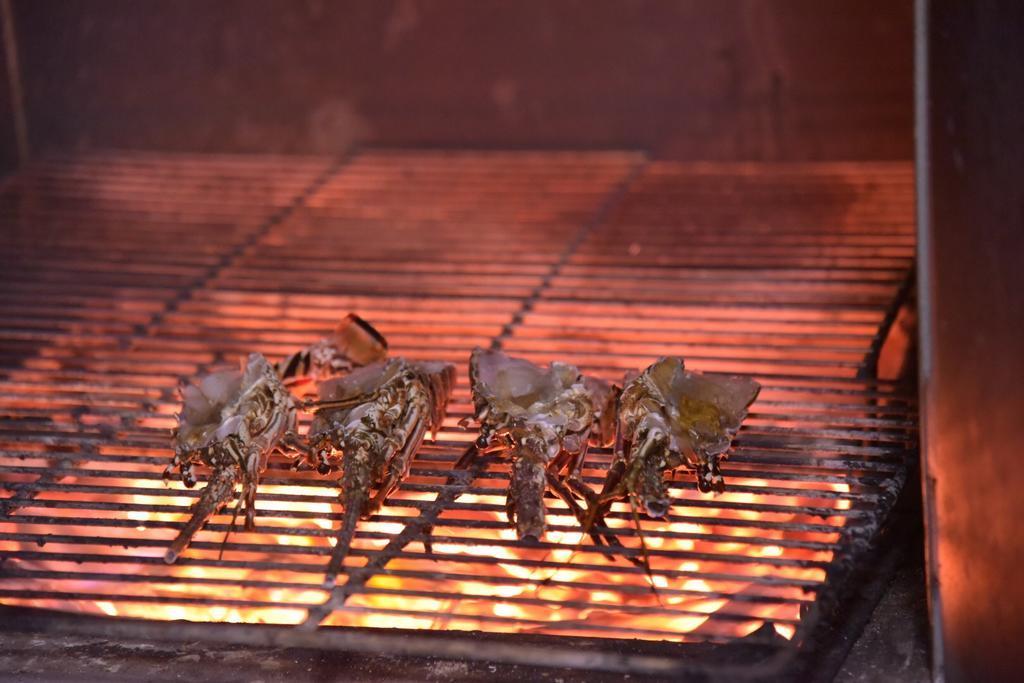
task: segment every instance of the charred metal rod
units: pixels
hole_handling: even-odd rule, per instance
[[[370,579],[411,542],[428,534],[442,512],[471,486],[472,482],[490,463],[492,458],[487,455],[476,457],[476,445],[470,445],[456,464],[469,463],[464,470],[454,470],[448,481],[452,483],[440,491],[431,505],[423,510],[419,517],[409,523],[377,554],[362,567],[349,572],[348,582],[334,587],[328,600],[314,608],[310,608],[306,621],[296,627],[305,630],[314,629],[332,612],[345,604],[349,596],[365,585]]]

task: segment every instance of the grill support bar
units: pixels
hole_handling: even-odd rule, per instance
[[[515,643],[440,632],[416,631],[411,638],[409,632],[350,628],[322,628],[314,630],[280,626],[221,623],[180,622],[169,628],[163,623],[123,618],[115,619],[0,606],[0,623],[17,625],[20,630],[93,635],[115,640],[190,641],[205,643],[240,644],[272,648],[302,648],[359,652],[378,655],[481,661],[498,661],[522,665],[675,677],[706,669],[679,655],[689,647],[683,646],[661,647],[668,651],[675,650],[675,655],[628,654],[629,641],[623,641],[624,648],[619,654],[585,647],[587,641],[576,639],[576,647],[534,644],[521,637]],[[714,667],[714,674],[736,679],[750,672],[748,667],[727,665]]]

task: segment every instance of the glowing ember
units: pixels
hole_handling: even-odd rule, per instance
[[[503,513],[502,479],[481,479],[435,520],[431,556],[417,540],[398,554],[323,621],[326,625],[560,634],[684,641],[738,638],[753,632],[769,619],[782,638],[794,637],[803,602],[813,599],[850,504],[847,483],[821,482],[796,492],[785,480],[733,477],[728,492],[714,497],[689,487],[675,489],[676,501],[666,521],[640,520],[653,575],[581,538],[574,519],[558,502],[550,501],[551,529],[538,547],[519,544]],[[340,512],[331,483],[287,475],[294,483],[267,483],[261,489],[257,532],[234,531],[218,561],[229,515],[217,516],[178,566],[166,566],[159,558],[192,500],[175,485],[168,489],[154,478],[113,478],[86,462],[55,491],[47,491],[21,505],[13,518],[0,522],[0,550],[17,558],[7,562],[2,598],[4,603],[146,619],[298,624],[329,595],[321,589],[322,573]],[[449,461],[419,460],[407,485],[377,517],[361,524],[347,567],[363,567],[368,553],[383,552],[438,494],[420,489],[443,482]],[[642,551],[627,506],[616,506],[608,521],[633,557]],[[89,502],[89,524],[78,525],[79,509],[54,502]],[[603,470],[587,470],[590,481],[600,482]],[[98,485],[124,494],[89,493]],[[268,481],[283,481],[286,473],[278,470]]]
[[[301,174],[277,158],[257,166],[222,159],[208,166],[117,155],[70,164],[52,163],[13,179],[6,225],[18,267],[5,305],[15,321],[0,342],[6,360],[0,382],[0,602],[108,616],[212,622],[299,624],[496,632],[680,641],[723,641],[773,631],[786,639],[801,639],[801,608],[816,599],[844,528],[873,513],[905,467],[915,410],[891,384],[871,380],[872,347],[914,256],[910,169],[787,165],[775,170],[648,162],[635,155],[368,152],[327,175],[327,160],[311,161]],[[254,350],[276,360],[319,337],[348,309],[378,324],[397,355],[465,364],[470,349],[497,341],[511,354],[545,364],[557,358],[610,382],[662,355],[679,354],[697,371],[752,374],[764,387],[722,468],[727,490],[719,495],[698,493],[692,473],[678,472],[669,483],[672,504],[664,520],[634,519],[628,505],[615,503],[605,521],[624,547],[597,547],[560,500],[546,498],[548,530],[539,544],[519,543],[504,514],[509,465],[494,461],[468,482],[452,476],[452,466],[476,434],[455,427],[471,410],[464,375],[436,443],[423,446],[402,486],[377,516],[361,522],[334,602],[322,579],[341,516],[336,483],[273,460],[260,482],[255,531],[231,531],[231,506],[215,516],[174,566],[161,559],[198,493],[163,481],[177,382]],[[590,452],[582,475],[594,490],[604,481],[610,453]],[[650,574],[634,561],[649,557]]]
[[[683,641],[741,637],[770,619],[781,636],[793,638],[802,605],[825,576],[821,567],[832,558],[826,544],[834,541],[848,504],[846,483],[827,483],[818,489],[783,495],[784,482],[737,477],[730,481],[738,490],[715,496],[696,492],[692,487],[676,489],[676,504],[665,521],[640,520],[653,575],[582,538],[574,518],[557,502],[550,502],[551,530],[539,546],[521,545],[504,517],[500,480],[480,479],[435,521],[431,556],[416,542],[398,554],[323,622],[328,625],[637,637]],[[257,532],[233,530],[218,561],[229,515],[218,515],[178,566],[157,563],[165,545],[193,499],[153,479],[94,477],[84,467],[62,483],[73,488],[101,484],[127,493],[102,497],[108,505],[93,511],[88,525],[75,525],[76,509],[49,506],[50,500],[97,499],[94,493],[47,492],[17,508],[17,523],[4,520],[2,550],[21,556],[7,567],[18,569],[4,584],[3,603],[148,619],[297,624],[328,597],[320,576],[340,513],[332,484],[279,470],[261,487]],[[383,551],[437,494],[403,489],[381,515],[362,524],[348,567],[362,567],[369,553]],[[638,557],[642,549],[627,507],[617,505],[607,523],[617,531],[627,553]],[[790,530],[810,522],[801,512],[758,512],[757,505],[780,509],[830,505],[835,511],[821,531]],[[446,469],[433,461],[417,463],[410,484],[436,483]],[[603,473],[595,468],[584,473],[597,482]],[[41,516],[58,516],[60,525],[47,524]],[[735,525],[742,521],[760,522],[754,526]],[[294,483],[277,483],[286,474]]]
[[[459,418],[469,412],[467,389],[462,386],[436,445],[425,446],[406,482],[380,514],[362,523],[345,566],[352,582],[348,599],[322,614],[324,625],[551,634],[681,641],[725,640],[749,635],[769,621],[782,638],[795,638],[803,604],[814,600],[841,531],[851,513],[851,486],[833,476],[812,476],[784,466],[761,466],[749,456],[726,462],[727,490],[719,495],[698,493],[687,471],[669,482],[674,502],[665,520],[634,519],[628,505],[616,503],[606,521],[624,547],[596,547],[561,501],[548,499],[549,530],[540,544],[520,543],[504,515],[508,463],[493,462],[472,481],[452,479],[451,465],[475,434],[455,428]],[[336,483],[310,473],[289,471],[286,461],[273,461],[260,488],[256,531],[229,530],[230,508],[213,518],[178,565],[166,566],[160,558],[196,494],[159,478],[159,467],[167,457],[164,434],[174,419],[162,403],[145,415],[147,438],[125,443],[107,442],[32,495],[15,492],[13,484],[30,484],[54,468],[54,457],[42,450],[20,457],[0,455],[6,469],[4,495],[18,499],[9,518],[0,519],[0,550],[9,556],[0,596],[3,603],[145,619],[288,624],[304,623],[331,595],[322,588],[323,572],[341,514]],[[745,428],[757,435],[791,424],[806,431],[816,418],[763,416],[777,411],[777,402],[805,400],[768,387]],[[598,450],[590,453],[583,474],[590,487],[600,487],[611,454]],[[456,500],[433,505],[449,489],[465,490]],[[631,561],[648,555],[651,575]],[[826,458],[833,442],[823,438],[817,447]],[[430,554],[424,543],[424,526],[430,526]],[[420,514],[434,515],[419,525]]]

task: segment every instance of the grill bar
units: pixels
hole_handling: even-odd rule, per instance
[[[553,640],[533,638],[517,643],[494,641],[483,642],[478,636],[468,637],[446,633],[417,633],[413,639],[408,632],[373,629],[335,629],[313,632],[269,625],[187,623],[177,624],[174,640],[182,639],[198,642],[247,643],[252,646],[321,648],[369,653],[387,652],[394,656],[435,657],[441,654],[452,659],[477,660],[483,650],[496,661],[532,666],[541,660],[551,666],[583,670],[588,669],[622,673],[635,672],[664,676],[692,673],[692,668],[677,656],[643,652],[606,652],[585,644],[574,643],[571,648]],[[157,623],[135,620],[110,620],[15,610],[11,614],[30,628],[48,626],[67,631],[82,629],[113,639],[145,638],[155,640],[168,640],[169,633]],[[738,677],[745,673],[745,667],[721,665],[715,668],[721,675]],[[764,659],[763,649],[746,647],[744,660],[750,662]]]
[[[0,220],[13,239],[3,257],[6,298],[0,308],[0,602],[132,618],[294,623],[332,643],[339,626],[471,630],[705,643],[756,642],[784,654],[814,625],[800,620],[862,546],[851,540],[874,534],[900,488],[915,447],[916,409],[901,384],[874,378],[877,351],[905,291],[914,251],[910,171],[899,164],[718,165],[653,162],[631,153],[430,152],[371,150],[345,160],[212,157],[114,153],[46,160],[10,180],[0,198]],[[578,546],[577,525],[560,500],[549,500],[550,535],[535,547],[518,544],[502,516],[508,465],[488,459],[453,484],[450,469],[474,434],[456,427],[471,410],[464,376],[437,442],[424,448],[395,499],[358,528],[345,582],[328,593],[319,584],[340,515],[333,484],[274,461],[261,487],[256,530],[225,537],[231,517],[218,514],[177,565],[168,568],[159,557],[199,492],[161,483],[178,382],[255,350],[277,358],[324,334],[349,309],[380,327],[396,354],[464,363],[473,345],[492,345],[537,361],[565,360],[612,381],[664,354],[679,353],[698,371],[753,373],[765,387],[723,468],[730,489],[718,497],[705,496],[682,474],[670,486],[676,503],[666,521],[641,520],[658,592],[653,594],[644,570],[624,560],[639,555],[639,536],[627,507],[616,506],[606,520],[626,549]],[[599,488],[611,455],[598,450],[586,462],[585,482]],[[598,657],[590,666],[617,669]]]

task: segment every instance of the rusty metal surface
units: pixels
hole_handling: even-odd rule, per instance
[[[926,410],[923,429],[932,613],[936,677],[952,681],[1019,680],[1024,661],[1020,641],[1024,633],[1024,587],[1019,580],[1024,549],[1024,530],[1019,523],[1024,474],[1020,456],[1020,417],[1024,402],[1024,268],[1024,195],[1019,178],[1024,164],[1024,133],[1018,113],[1024,101],[1024,63],[1019,58],[1019,30],[1024,24],[1024,7],[1016,3],[963,3],[920,2],[921,78],[927,87],[919,92],[920,213],[922,329],[921,392]]]
[[[307,629],[275,628],[293,646],[324,640],[369,649],[387,633],[316,625],[468,628],[588,638],[605,657],[590,657],[590,666],[617,671],[623,636],[703,646],[741,641],[786,655],[795,649],[775,632],[793,628],[797,645],[859,556],[869,547],[903,482],[917,431],[915,402],[895,384],[872,378],[875,351],[912,262],[911,175],[903,164],[677,164],[626,153],[429,152],[381,150],[347,160],[216,157],[113,153],[41,161],[15,179],[0,202],[8,243],[0,350],[0,480],[4,494],[0,602],[148,618],[218,620],[238,612]],[[396,354],[464,363],[472,345],[493,343],[533,360],[563,359],[610,380],[663,354],[681,353],[696,370],[752,373],[765,387],[725,467],[729,492],[706,497],[683,475],[671,484],[676,505],[669,526],[643,521],[664,602],[653,600],[643,570],[588,544],[575,553],[574,525],[556,501],[548,501],[555,535],[533,549],[509,540],[500,502],[508,468],[484,461],[472,477],[449,481],[450,467],[474,435],[454,426],[470,410],[464,375],[438,442],[423,449],[395,499],[361,527],[348,565],[350,580],[328,597],[319,584],[338,514],[331,484],[275,463],[267,474],[255,533],[235,533],[217,557],[229,517],[216,518],[181,562],[168,569],[160,556],[195,493],[161,483],[177,377],[194,375],[252,349],[278,357],[324,333],[348,310],[357,310],[384,332]],[[515,659],[516,636],[454,654]],[[601,482],[609,455],[597,450],[584,472],[591,486]],[[637,553],[628,510],[617,507],[610,519]],[[225,626],[219,637],[230,640],[256,631]],[[432,556],[422,545],[427,525],[434,526]],[[558,614],[588,614],[567,624]]]

